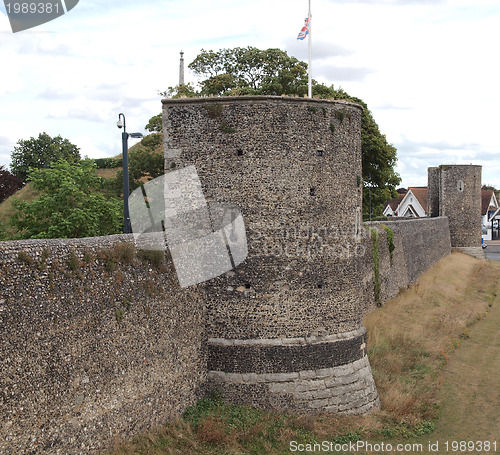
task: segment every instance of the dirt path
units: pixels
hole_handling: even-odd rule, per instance
[[[451,355],[445,372],[441,391],[442,401],[441,416],[437,425],[437,429],[427,440],[441,441],[439,453],[496,453],[500,453],[500,295],[497,295],[492,307],[488,309],[488,316],[470,328],[470,338],[464,341],[459,349]],[[451,441],[496,441],[496,452],[492,450],[456,452],[451,451]],[[446,452],[445,440],[450,442],[450,450]]]

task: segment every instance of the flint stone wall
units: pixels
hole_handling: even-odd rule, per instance
[[[365,414],[380,405],[366,353],[366,335],[361,321],[364,314],[375,307],[371,237],[360,221],[361,201],[360,107],[347,103],[268,97],[248,97],[241,99],[164,102],[164,126],[166,170],[195,163],[208,201],[236,203],[243,211],[249,243],[249,258],[236,270],[198,286],[181,290],[168,259],[157,266],[125,255],[133,237],[121,235],[89,239],[0,242],[0,322],[3,336],[0,345],[0,454],[27,453],[66,454],[92,453],[111,445],[114,440],[136,434],[181,413],[211,388],[219,389],[228,399],[264,407]],[[370,225],[379,232],[380,302],[386,301],[417,280],[424,271],[450,252],[450,232],[447,218],[387,221],[383,223],[393,230],[395,248],[391,256],[382,222]],[[102,253],[117,248],[121,259]]]
[[[430,216],[445,216],[449,218],[451,247],[480,258],[484,258],[484,253],[481,247],[481,212],[482,208],[481,187],[481,181],[482,167],[477,165],[442,165],[438,167],[432,167],[428,169],[428,204]]]
[[[116,235],[107,237],[67,240],[35,240],[12,242],[0,242],[0,323],[2,336],[0,347],[0,453],[7,455],[30,454],[85,454],[109,447],[115,440],[129,437],[177,416],[202,396],[202,389],[206,379],[206,362],[202,349],[203,326],[201,297],[196,288],[180,291],[169,261],[164,260],[159,264],[137,258],[130,259],[130,251],[134,251],[132,236]]]
[[[434,218],[399,219],[388,221],[365,223],[369,227],[378,231],[379,237],[378,245],[380,284],[380,299],[378,303],[381,304],[395,296],[410,285],[416,282],[421,275],[444,257],[451,253],[450,231],[447,217],[438,217]],[[376,306],[374,295],[374,272],[372,259],[373,255],[373,241],[370,236],[366,241],[366,256],[363,261],[365,268],[363,284],[364,290],[365,311],[369,311]],[[392,230],[393,234],[394,250],[391,255],[387,238],[388,234],[384,226]]]
[[[453,248],[466,250],[476,248],[482,256],[481,243],[481,175],[482,167],[473,165],[442,165],[440,168],[441,177],[440,208],[440,215],[449,217],[450,226],[451,244]]]
[[[303,337],[319,332],[330,334],[356,330],[361,326],[360,300],[357,288],[359,269],[355,253],[358,242],[356,232],[361,230],[361,106],[346,102],[270,96],[235,97],[163,100],[163,129],[167,171],[192,165],[196,167],[207,201],[234,204],[241,210],[245,224],[248,243],[248,258],[233,272],[207,282],[207,337],[238,339]]]
[[[379,404],[368,362],[362,324],[362,298],[359,287],[361,270],[356,250],[360,246],[362,189],[361,168],[361,106],[349,102],[283,97],[252,96],[218,98],[163,100],[163,128],[167,170],[192,165],[196,168],[208,201],[235,204],[242,212],[248,239],[248,258],[233,271],[207,282],[207,352],[210,387],[217,389],[228,399],[274,408],[300,409],[306,411],[326,409],[338,412],[363,413],[377,408]],[[337,381],[344,371],[348,371],[352,392],[366,391],[354,400],[348,393],[342,403],[335,398]],[[319,387],[304,377],[312,371],[321,374],[319,381],[328,381],[329,387]],[[353,369],[353,362],[362,362],[365,367]]]

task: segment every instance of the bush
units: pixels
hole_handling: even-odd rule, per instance
[[[102,179],[95,174],[95,166],[91,160],[84,160],[77,163],[59,162],[50,169],[31,169],[29,176],[35,190],[40,191],[40,196],[32,202],[13,200],[13,206],[16,211],[10,221],[19,231],[18,238],[69,238],[88,237],[114,234],[122,231],[122,203],[119,198],[111,197],[104,193]]]
[[[6,170],[4,166],[0,166],[0,203],[16,192],[25,185],[21,179],[15,176],[7,170]]]
[[[108,158],[100,158],[92,160],[96,165],[97,169],[111,169],[119,167],[122,167],[123,162],[123,158],[116,158],[110,157]]]

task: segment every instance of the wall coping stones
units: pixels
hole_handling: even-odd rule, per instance
[[[453,250],[456,251],[473,256],[479,259],[485,259],[486,256],[482,247],[453,247]]]
[[[389,223],[393,222],[402,223],[415,223],[430,222],[428,221],[434,222],[438,222],[433,220],[447,219],[447,216],[441,216],[439,217],[429,217],[411,218],[409,219],[405,217],[391,217],[387,220],[379,221],[370,221],[364,222],[365,225],[370,226],[378,226]]]
[[[280,96],[254,95],[248,96],[238,96],[216,97],[184,98],[178,98],[174,99],[170,98],[162,99],[162,104],[165,105],[188,104],[204,104],[208,103],[229,104],[252,104],[256,102],[263,103],[263,102],[274,103],[293,103],[309,105],[312,104],[339,104],[360,109],[362,112],[364,107],[359,104],[350,101],[340,100],[313,99],[307,98]]]
[[[134,234],[116,234],[106,236],[79,238],[68,238],[46,239],[32,239],[18,240],[0,241],[0,250],[6,251],[13,250],[17,251],[23,247],[28,248],[49,246],[86,247],[91,247],[102,248],[120,242],[134,243]]]

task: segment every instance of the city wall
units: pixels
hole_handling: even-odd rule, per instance
[[[422,273],[451,251],[448,217],[372,223],[365,227],[361,222],[361,161],[360,138],[361,108],[350,103],[255,97],[242,100],[231,99],[222,105],[216,100],[167,102],[164,106],[164,130],[167,172],[192,164],[196,166],[207,201],[236,203],[244,217],[249,247],[248,259],[233,271],[199,285],[181,289],[169,256],[137,251],[130,235],[75,240],[36,240],[0,243],[0,322],[3,336],[0,345],[0,454],[32,453],[63,454],[91,453],[111,446],[116,439],[131,436],[178,415],[214,388],[229,399],[263,407],[362,414],[378,408],[378,397],[368,361],[363,315],[416,281]]]
[[[0,345],[0,415],[1,421],[0,454],[30,453],[65,454],[91,453],[109,446],[120,438],[131,436],[177,416],[207,393],[209,386],[217,388],[217,376],[207,379],[207,342],[204,313],[205,291],[202,285],[180,290],[168,256],[159,263],[157,257],[139,257],[131,236],[119,235],[97,238],[67,240],[35,240],[0,243],[0,321],[3,336]],[[420,275],[450,252],[448,219],[440,218],[367,223],[379,233],[378,245],[381,304],[417,280]],[[376,308],[374,292],[373,241],[368,230],[358,251],[363,288],[363,313]],[[283,374],[266,374],[254,389],[266,387],[272,382],[271,389],[280,391],[284,401],[275,405],[292,405],[284,399],[292,381]],[[325,377],[329,370],[304,372],[311,390],[302,392],[326,393]],[[232,356],[221,357],[230,344],[216,345],[219,354],[210,363],[235,361]],[[347,401],[355,401],[348,384],[335,386]],[[351,374],[350,367],[338,366],[336,372],[339,383]],[[385,227],[392,229],[395,248],[391,256]],[[359,358],[352,367],[361,370],[368,368]],[[352,355],[346,335],[344,342],[344,355]],[[274,344],[274,349],[294,350],[298,347]],[[364,334],[352,332],[351,339]]]
[[[377,231],[378,240],[374,239],[375,234],[369,231],[370,238],[365,242],[367,253],[363,260],[364,268],[364,292],[365,312],[384,303],[417,281],[419,277],[441,259],[451,252],[449,223],[447,217],[436,217],[438,218],[398,219],[387,221],[366,223],[367,228]],[[374,277],[378,272],[379,278]],[[378,251],[374,255],[374,248]],[[379,291],[375,290],[378,285]]]

